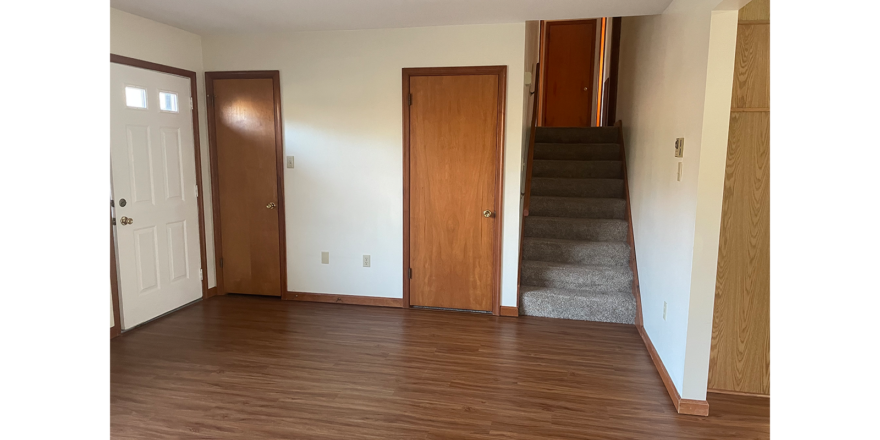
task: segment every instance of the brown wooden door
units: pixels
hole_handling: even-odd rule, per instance
[[[493,311],[495,283],[496,246],[498,221],[496,214],[499,156],[500,97],[499,84],[503,75],[475,75],[414,76],[409,79],[412,102],[410,106],[410,219],[410,265],[412,272],[410,283],[410,305],[483,311]],[[485,209],[494,212],[490,218],[483,215]]]
[[[542,125],[550,127],[591,127],[592,98],[594,85],[594,71],[596,20],[587,21],[555,22],[546,23],[546,37],[544,103]]]
[[[235,293],[280,296],[282,291],[282,257],[280,219],[282,205],[279,195],[279,174],[278,170],[275,89],[272,78],[248,78],[244,79],[212,79],[213,110],[219,202],[219,225],[222,250],[222,267],[218,263],[218,273],[222,273],[223,293]]]

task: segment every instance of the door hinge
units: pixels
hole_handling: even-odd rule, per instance
[[[409,268],[408,273],[409,279],[412,279],[412,268]]]
[[[221,257],[219,261],[219,264],[220,268],[223,268],[223,258]]]
[[[115,218],[111,218],[111,225],[116,225],[116,220]]]
[[[208,101],[207,105],[209,105],[214,106],[215,96],[216,95],[207,95],[207,101]]]
[[[412,105],[413,101],[412,94],[410,93],[408,97],[408,102],[410,106]]]
[[[199,270],[199,280],[202,281],[203,279],[203,271],[201,267]]]
[[[194,185],[194,195],[197,199],[198,197],[198,185],[196,185],[198,184]]]
[[[191,96],[189,99],[190,103],[190,107],[192,111],[194,108],[193,103],[193,99]]]

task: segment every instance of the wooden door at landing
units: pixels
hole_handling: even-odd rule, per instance
[[[408,107],[409,184],[408,253],[411,276],[409,280],[409,305],[417,306],[497,312],[499,233],[501,134],[505,67],[490,68],[404,69],[428,74],[408,76],[408,83],[411,103]],[[482,75],[468,72],[488,72]]]
[[[541,125],[548,127],[590,127],[591,123],[595,53],[597,20],[586,20],[551,22],[546,22],[545,52],[544,56],[546,65],[545,70],[543,93],[544,97]]]
[[[284,223],[279,160],[280,137],[277,85],[272,77],[239,77],[227,72],[208,72],[209,115],[213,128],[213,152],[216,157],[216,178],[219,206],[215,212],[215,228],[219,229],[218,248],[220,252],[217,269],[219,293],[233,293],[281,296],[283,287],[284,250],[281,227]]]

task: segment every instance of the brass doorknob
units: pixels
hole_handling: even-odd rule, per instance
[[[274,209],[277,205],[276,206],[275,202],[271,202],[265,207],[268,209]]]
[[[484,210],[483,212],[483,216],[487,218],[489,218],[493,216],[493,212],[490,210]]]
[[[122,216],[120,220],[121,225],[129,225],[133,223],[133,219],[125,216]]]

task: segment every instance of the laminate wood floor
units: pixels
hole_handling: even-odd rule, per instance
[[[677,415],[635,326],[529,317],[507,318],[467,313],[283,301],[279,299],[230,295],[210,298],[128,332],[111,341],[111,433],[113,438],[164,439],[500,439],[664,439],[769,438],[769,399],[710,394],[710,417]]]

